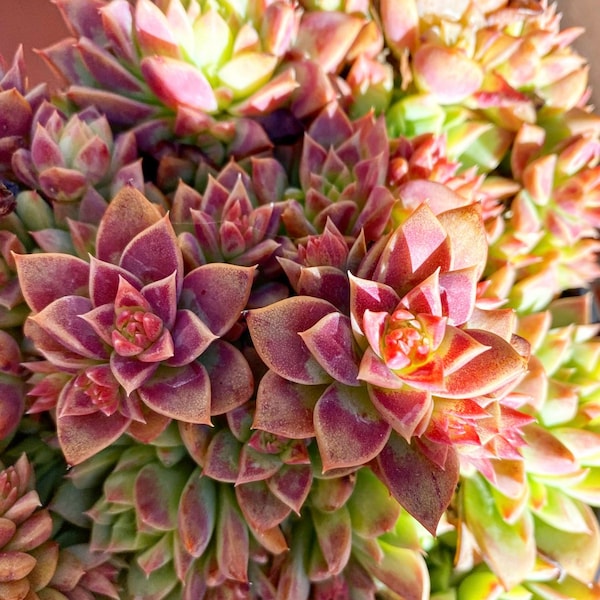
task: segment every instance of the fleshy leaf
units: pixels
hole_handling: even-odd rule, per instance
[[[184,278],[181,296],[180,305],[191,310],[200,317],[215,335],[222,336],[231,328],[240,317],[242,311],[246,306],[251,290],[255,269],[251,267],[246,267],[217,263],[212,263],[198,267],[192,271]]]
[[[327,471],[334,468],[364,465],[377,456],[387,442],[392,427],[380,416],[373,406],[364,388],[357,388],[334,383],[322,395],[315,406],[314,421],[316,437],[323,464],[323,470]]]
[[[320,384],[329,382],[330,378],[312,355],[300,336],[299,333],[307,330],[328,314],[337,311],[329,302],[316,298],[302,296],[288,298],[259,309],[251,310],[247,317],[248,326],[257,352],[268,367],[281,376],[293,382],[310,385]]]
[[[313,437],[315,433],[313,421],[313,414],[314,408],[319,398],[325,390],[325,386],[306,386],[289,381],[270,370],[262,377],[257,391],[256,408],[253,424],[253,428],[258,429],[293,439],[301,439]]]
[[[388,442],[377,458],[374,464],[375,472],[387,486],[391,493],[405,509],[434,536],[437,526],[442,515],[448,506],[455,491],[459,476],[459,464],[457,455],[450,447],[448,451],[444,468],[437,465],[424,455],[414,443],[409,445],[405,440],[392,432]]]
[[[32,310],[38,312],[55,300],[67,295],[79,295],[87,293],[90,268],[88,263],[78,258],[66,254],[48,253],[37,253],[39,254],[14,255],[21,289],[25,300]]]
[[[153,204],[134,188],[130,187],[124,187],[109,204],[99,226],[96,241],[96,258],[110,263],[117,264],[125,247],[143,230],[153,225],[160,220],[161,216],[158,206]]]
[[[158,413],[176,420],[199,424],[210,424],[210,382],[205,368],[197,362],[193,362],[188,365],[178,368],[163,367],[156,372],[150,381],[142,385],[138,391],[141,398],[145,404]]]
[[[359,357],[354,345],[354,339],[349,318],[339,313],[329,313],[308,330],[300,333],[302,339],[318,362],[333,379],[347,385],[354,386],[360,385],[357,379],[358,373]]]
[[[461,488],[466,523],[477,542],[488,563],[507,589],[510,589],[519,583],[531,573],[535,563],[537,530],[534,538],[533,520],[529,512],[525,511],[516,522],[509,524],[501,517],[491,494],[491,489],[481,476],[477,475],[463,480]]]
[[[100,413],[94,413],[89,415],[58,418],[57,427],[58,440],[68,465],[76,465],[93,456],[116,441],[127,428],[131,420],[117,413],[107,417]]]

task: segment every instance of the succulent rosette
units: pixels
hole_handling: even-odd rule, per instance
[[[599,214],[598,195],[599,157],[600,147],[598,137],[593,131],[567,138],[551,152],[541,152],[547,137],[544,130],[536,126],[526,125],[519,130],[513,151],[511,166],[515,179],[522,182],[522,188],[510,202],[510,213],[504,218],[503,229],[490,244],[488,273],[499,282],[505,276],[511,281],[509,303],[521,312],[543,309],[564,290],[585,287],[587,282],[599,277],[596,255],[600,247],[597,230]]]
[[[24,297],[33,311],[25,326],[25,331],[41,355],[59,370],[72,375],[59,396],[57,407],[57,428],[59,441],[69,463],[77,463],[113,442],[126,430],[143,439],[151,439],[173,419],[196,423],[209,423],[211,414],[222,412],[248,399],[253,390],[253,378],[247,363],[239,351],[229,343],[218,339],[234,325],[247,301],[253,276],[253,269],[226,265],[210,265],[183,275],[183,258],[168,218],[133,188],[125,188],[109,206],[99,226],[95,255],[89,263],[73,256],[56,253],[16,255],[17,267]],[[237,373],[231,383],[210,374],[215,364],[229,362],[229,374]],[[215,300],[226,286],[232,295],[227,302]],[[153,261],[157,250],[161,253],[160,265]]]
[[[399,63],[400,85],[396,91],[398,99],[387,112],[387,121],[393,135],[403,134],[411,136],[426,132],[447,132],[451,155],[459,158],[464,165],[477,165],[486,172],[495,169],[510,150],[516,132],[523,123],[533,124],[551,114],[583,109],[588,98],[586,61],[570,45],[582,32],[581,28],[560,29],[560,17],[555,6],[542,2],[529,2],[518,5],[505,1],[482,4],[462,2],[444,8],[415,0],[401,1],[404,19],[400,24],[394,2],[383,2],[381,8],[382,26],[390,49]]]
[[[53,523],[49,510],[40,506],[40,500],[35,488],[35,480],[33,469],[24,454],[14,464],[0,471],[2,490],[0,497],[0,520],[2,527],[0,582],[0,590],[5,598],[55,598],[73,600],[80,598],[101,596],[118,600],[119,595],[116,583],[117,570],[106,555],[92,553],[84,546],[72,546],[67,549],[61,549],[58,543],[52,539]]]
[[[143,188],[143,176],[133,133],[124,134],[115,140],[106,117],[92,106],[68,119],[58,110],[40,110],[34,123],[30,148],[19,148],[12,157],[12,168],[23,184],[42,193],[46,199],[55,202],[79,202],[92,187],[107,200],[114,196],[122,186],[130,182],[140,189]]]
[[[0,65],[0,114],[2,114],[0,142],[0,175],[11,179],[15,178],[11,166],[12,155],[20,148],[28,144],[34,114],[38,108],[48,96],[47,84],[41,84],[30,89],[28,85],[25,67],[23,48],[19,47],[8,67],[2,61]]]
[[[288,235],[297,238],[322,232],[328,219],[345,235],[356,237],[362,232],[369,244],[386,232],[395,198],[385,185],[389,159],[389,143],[382,118],[377,118],[371,113],[352,121],[344,112],[338,103],[334,102],[323,109],[311,124],[305,135],[299,160],[298,173],[300,189],[289,189],[285,194],[292,199],[297,199],[283,212],[283,221]]]
[[[280,425],[270,417],[278,412],[316,438],[324,470],[361,466],[376,459],[376,470],[408,511],[414,510],[433,529],[440,514],[431,521],[401,484],[397,461],[403,453],[418,455],[424,464],[439,462],[447,490],[454,487],[452,471],[458,467],[452,444],[452,420],[445,414],[453,411],[458,421],[467,424],[472,443],[484,446],[489,438],[485,418],[481,438],[477,434],[477,421],[501,404],[493,400],[525,374],[528,345],[513,338],[511,311],[486,311],[476,308],[477,283],[485,262],[487,244],[479,207],[472,205],[436,214],[423,203],[397,229],[371,248],[355,273],[349,275],[349,314],[345,314],[330,302],[317,296],[295,296],[248,312],[248,327],[256,350],[269,369],[260,382],[257,393],[255,425],[278,435]],[[293,407],[283,398],[296,397]]]
[[[282,165],[272,157],[252,157],[250,175],[237,163],[232,161],[214,177],[210,175],[203,194],[184,184],[179,185],[173,197],[171,219],[176,227],[183,230],[179,238],[187,265],[194,266],[216,262],[222,262],[246,266],[260,266],[264,268],[274,262],[274,256],[281,246],[278,240],[281,227],[281,215],[287,203],[282,198],[287,179]]]

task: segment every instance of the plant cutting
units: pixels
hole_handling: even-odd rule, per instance
[[[586,61],[572,46],[582,29],[562,28],[556,7],[544,0],[324,2],[281,0],[53,0],[71,35],[38,52],[62,84],[29,86],[21,48],[0,70],[0,596],[9,600],[588,600],[599,598],[600,529],[593,509],[600,505],[600,346],[594,285],[600,276],[600,119],[591,106]]]

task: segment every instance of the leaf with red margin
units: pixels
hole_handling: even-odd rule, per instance
[[[260,381],[257,393],[255,416],[251,427],[293,439],[302,439],[314,437],[313,411],[318,400],[325,390],[325,386],[307,386],[291,382],[281,377],[272,371],[268,371]]]
[[[22,294],[29,307],[35,312],[40,311],[54,301],[68,295],[87,295],[90,272],[90,266],[87,262],[70,255],[55,253],[38,253],[25,255],[13,254]]]
[[[405,509],[427,529],[434,536],[440,519],[452,499],[459,477],[459,461],[455,451],[449,447],[444,468],[435,464],[414,446],[409,444],[397,434],[393,433],[373,464],[374,472],[387,486],[391,493]]]
[[[322,395],[315,406],[314,415],[315,433],[322,461],[324,472],[334,468],[364,465],[376,457],[385,445],[391,432],[391,427],[379,414],[371,402],[366,389],[346,386],[342,384],[334,383]]]
[[[238,581],[246,582],[248,580],[247,569],[249,558],[249,533],[245,520],[240,513],[232,491],[229,486],[219,486],[217,525],[216,529],[219,533],[216,542],[216,558],[219,570],[225,577]]]
[[[99,226],[96,241],[96,258],[114,264],[118,264],[122,253],[126,246],[140,233],[160,220],[162,216],[158,207],[145,198],[143,194],[134,188],[124,186],[109,204]]]
[[[311,465],[283,465],[275,474],[266,481],[267,485],[272,493],[299,515],[306,499],[311,490],[311,485],[313,480],[312,469]]]
[[[247,317],[248,327],[256,350],[267,366],[280,376],[293,382],[309,385],[328,383],[331,378],[312,355],[299,334],[310,328],[326,315],[338,311],[328,302],[320,299],[303,296],[297,296],[282,300],[268,306],[250,311]]]
[[[408,287],[412,287],[415,282],[421,281],[430,275],[438,268],[442,271],[447,271],[451,265],[451,250],[446,230],[425,202],[415,209],[404,223],[393,232],[380,256],[373,279],[387,285],[400,293]]]
[[[257,531],[265,531],[273,528],[279,525],[291,512],[291,508],[271,493],[267,485],[264,481],[257,481],[255,482],[240,484],[235,487],[236,497],[241,510],[250,526]]]
[[[183,275],[183,258],[175,233],[167,215],[156,223],[139,232],[124,248],[119,262],[120,266],[130,272],[145,284],[160,281],[175,273],[177,292],[180,288]]]
[[[359,369],[360,358],[356,348],[349,318],[336,312],[327,315],[321,319],[312,327],[300,333],[302,339],[318,362],[333,379],[350,386],[357,386],[361,385],[357,378]]]
[[[192,474],[181,495],[178,511],[178,528],[181,540],[186,551],[195,558],[202,556],[210,541],[214,529],[216,518],[216,493],[214,481],[201,475],[200,470],[196,470]]]
[[[465,330],[477,342],[490,348],[479,354],[462,366],[445,377],[445,390],[438,395],[449,398],[461,398],[487,394],[495,391],[523,375],[527,367],[527,359],[517,352],[513,346],[497,335],[483,330]]]
[[[94,257],[90,257],[90,297],[95,307],[114,303],[121,278],[125,280],[139,291],[142,287],[142,283],[132,274],[117,265],[99,260]]]
[[[313,508],[311,514],[319,546],[327,565],[328,572],[333,575],[340,573],[347,564],[352,548],[352,522],[348,508],[344,505],[334,512],[323,512]]]
[[[408,441],[415,433],[424,420],[432,415],[433,403],[430,391],[413,389],[406,386],[396,390],[384,389],[376,386],[368,385],[369,396],[374,406],[395,431]]]
[[[139,396],[147,406],[158,413],[176,420],[199,424],[211,424],[210,417],[210,406],[211,394],[208,374],[204,366],[195,361],[188,365],[178,368],[163,367],[156,372],[153,377],[138,389]]]
[[[248,363],[241,351],[231,344],[221,339],[216,339],[200,357],[200,362],[204,366],[209,377],[211,389],[211,415],[215,415],[227,413],[249,400],[254,391],[254,376]]]
[[[108,359],[108,353],[107,348],[91,326],[84,319],[78,318],[92,309],[90,299],[80,296],[64,296],[48,305],[40,312],[28,318],[53,338],[68,351],[89,359],[104,360]]]
[[[255,267],[246,267],[217,263],[212,263],[198,267],[190,272],[184,278],[180,301],[180,307],[189,309],[201,318],[214,334],[222,336],[236,323],[247,303],[249,298],[255,271]]]
[[[126,430],[131,421],[117,412],[109,417],[98,412],[90,415],[57,418],[57,433],[60,446],[68,465],[76,465],[93,456],[116,441]]]
[[[359,278],[349,273],[350,289],[350,307],[352,326],[356,332],[363,333],[363,316],[366,310],[378,312],[392,313],[398,305],[400,301],[400,297],[393,289],[386,285],[373,281]]]

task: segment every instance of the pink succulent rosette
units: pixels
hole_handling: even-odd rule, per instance
[[[125,188],[110,204],[100,224],[96,241],[96,254],[88,262],[66,254],[50,253],[15,256],[23,294],[32,311],[24,330],[40,354],[58,370],[72,375],[59,394],[56,408],[58,439],[68,463],[76,464],[110,444],[126,431],[141,441],[149,441],[165,429],[171,419],[192,423],[211,423],[211,414],[222,413],[247,400],[253,392],[253,377],[247,362],[234,346],[220,339],[237,321],[249,295],[254,268],[220,264],[201,266],[184,276],[183,261],[176,237],[168,218],[133,188]],[[227,365],[227,379],[214,370],[217,363],[221,374],[223,365]]]
[[[468,443],[482,448],[480,458],[490,458],[495,447],[491,440],[498,436],[510,443],[518,443],[502,424],[503,418],[516,430],[530,418],[510,419],[512,408],[501,406],[501,397],[523,376],[527,364],[528,344],[513,334],[514,316],[511,310],[483,310],[477,306],[477,285],[485,263],[487,245],[480,208],[473,204],[435,214],[424,202],[396,230],[380,239],[363,258],[355,274],[349,273],[349,314],[340,311],[334,304],[318,296],[295,296],[249,312],[247,320],[255,348],[269,369],[259,384],[254,426],[277,434],[316,439],[324,470],[356,467],[371,463],[397,500],[433,531],[458,478],[458,458],[452,447]],[[435,498],[424,509],[421,495]],[[410,455],[410,473],[401,465]],[[411,497],[411,478],[419,492]],[[490,419],[497,409],[504,416]]]

